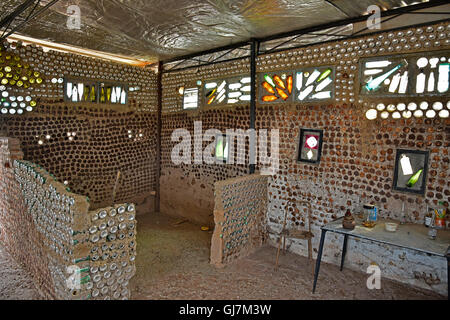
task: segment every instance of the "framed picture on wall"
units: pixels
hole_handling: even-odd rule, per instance
[[[397,149],[395,163],[393,186],[393,190],[423,195],[425,193],[428,165],[429,151]]]
[[[323,130],[313,129],[303,129],[303,127],[300,131],[299,145],[298,152],[298,156],[297,160],[302,162],[315,163],[319,163],[321,157],[323,134]]]

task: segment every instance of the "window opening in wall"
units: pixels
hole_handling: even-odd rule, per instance
[[[224,135],[218,135],[217,137],[216,135],[216,140],[215,157],[217,161],[222,162],[226,162],[229,154],[228,141],[227,137]]]
[[[296,90],[295,99],[303,102],[319,100],[329,99],[333,98],[334,94],[334,88],[333,84],[334,80],[334,69],[331,67],[322,67],[320,68],[309,68],[300,70],[296,72],[295,87]]]
[[[65,79],[64,84],[64,98],[66,102],[80,103],[80,102],[117,104],[126,105],[128,102],[128,86],[121,84],[116,84],[105,82],[97,82],[80,80],[70,79]]]
[[[228,90],[228,98],[227,103],[232,104],[239,102],[248,101],[250,101],[251,97],[250,95],[251,87],[251,78],[246,76],[247,77],[244,77],[233,79],[229,81]]]
[[[101,103],[105,103],[120,104],[124,105],[127,104],[128,96],[128,91],[126,87],[126,86],[115,85],[107,83],[101,82],[100,85],[99,98],[99,102]]]
[[[97,103],[97,98],[98,90],[97,83],[93,82],[86,82],[73,80],[65,79],[64,84],[64,95],[65,101],[72,102],[88,102]]]
[[[184,89],[183,98],[183,109],[191,109],[198,108],[198,91],[199,91],[197,87],[192,87],[194,88],[186,88]]]
[[[263,102],[270,102],[287,101],[291,96],[293,89],[293,73],[279,72],[281,73],[269,73],[261,74],[261,81],[262,87],[260,100]]]
[[[245,76],[226,79],[207,81],[204,86],[204,105],[209,106],[217,105],[222,104],[232,104],[245,102],[251,99],[250,93],[251,87],[250,81],[251,81],[250,77]]]
[[[408,63],[404,58],[400,62],[392,64],[394,63],[388,60],[378,61],[378,64],[374,63],[370,64],[366,63],[366,70],[364,70],[364,76],[365,74],[363,92],[375,92],[379,91],[402,94],[406,93],[408,82],[408,71],[407,69]],[[370,68],[371,65],[375,65],[376,70]]]
[[[428,165],[429,152],[427,151],[413,150],[397,149],[394,172],[393,186],[393,190],[411,193],[424,194],[426,186],[426,180]]]
[[[370,96],[384,96],[388,97],[393,96],[409,96],[440,95],[448,93],[449,89],[450,71],[450,63],[449,52],[429,52],[429,53],[389,56],[391,57],[380,57],[364,59],[360,61],[360,70],[361,87],[360,94]]]
[[[205,97],[205,101],[206,105],[213,105],[222,103],[225,100],[226,96],[226,86],[227,82],[224,80],[218,80],[220,81],[216,81],[206,82],[204,87]]]

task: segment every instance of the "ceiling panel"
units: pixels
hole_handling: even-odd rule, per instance
[[[340,0],[333,4],[324,0],[197,0],[60,0],[48,10],[21,29],[20,33],[27,36],[135,58],[150,61],[164,60],[209,49],[245,41],[251,38],[258,38],[320,24],[340,20],[356,14],[361,8],[351,11],[345,8],[350,4],[355,4],[355,0]],[[68,18],[67,7],[76,3],[81,11],[81,29],[71,30],[65,26]],[[9,13],[24,0],[1,0],[1,18]],[[390,0],[389,3],[401,3],[396,0]],[[50,1],[41,1],[41,6]]]

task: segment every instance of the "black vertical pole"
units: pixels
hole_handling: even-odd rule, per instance
[[[250,93],[251,97],[250,102],[250,129],[255,130],[256,114],[256,60],[258,48],[258,43],[255,39],[251,39],[251,44],[250,69],[251,89]],[[255,172],[255,166],[250,157],[249,173],[252,174]],[[252,149],[254,150],[250,150],[250,155],[254,155],[256,160],[256,155],[255,148]],[[256,139],[253,140],[254,144],[250,143],[250,148],[256,146]],[[256,138],[256,134],[252,138]]]
[[[322,229],[321,233],[321,237],[319,247],[318,254],[316,260],[316,264],[314,276],[313,288],[312,293],[314,294],[315,292],[317,281],[319,273],[321,260],[322,256],[323,248],[325,237],[327,230],[323,229]]]
[[[345,259],[347,248],[347,244],[348,234],[345,234],[344,237],[343,247],[341,256],[341,260],[340,271],[344,270],[343,269]]]
[[[156,145],[156,155],[155,192],[155,205],[154,203],[155,212],[160,212],[160,184],[161,162],[161,134],[162,120],[161,116],[162,110],[162,78],[163,64],[161,60],[158,65],[157,86],[157,122]]]
[[[448,285],[448,300],[450,300],[450,245],[447,250],[446,256],[447,260],[447,269]]]

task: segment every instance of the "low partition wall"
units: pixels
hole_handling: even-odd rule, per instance
[[[130,299],[130,293],[128,286],[128,282],[135,273],[136,239],[136,231],[135,208],[134,204],[120,204],[105,208],[89,211],[89,198],[72,193],[65,185],[57,181],[53,176],[38,165],[24,160],[14,160],[15,177],[20,186],[26,207],[26,214],[32,217],[35,228],[40,234],[40,241],[33,244],[42,253],[35,258],[39,265],[48,267],[49,276],[43,279],[36,286],[42,286],[53,293],[53,299]],[[34,255],[34,250],[27,253]]]
[[[48,299],[55,298],[54,286],[47,281],[50,277],[47,256],[42,245],[43,239],[42,235],[37,231],[32,217],[26,213],[26,208],[20,188],[20,186],[14,176],[13,161],[23,159],[23,154],[20,148],[20,142],[17,138],[1,137],[0,140],[0,243],[26,271],[32,278],[41,296]]]
[[[36,258],[38,264],[48,266],[49,276],[37,285],[52,289],[55,299],[129,299],[128,281],[135,274],[136,236],[135,204],[120,204],[105,208],[89,211],[89,198],[72,193],[65,185],[57,181],[53,176],[38,165],[24,160],[14,160],[15,177],[20,186],[26,206],[26,214],[31,216],[35,227],[41,236],[40,242],[34,244],[42,254]],[[34,250],[27,254],[33,255]]]
[[[42,298],[47,299],[130,299],[128,281],[135,274],[136,240],[135,204],[116,204],[110,207],[93,210],[89,210],[90,204],[88,198],[71,192],[65,185],[57,181],[54,176],[38,165],[24,160],[18,139],[0,137],[0,242],[13,257],[30,275]]]
[[[234,178],[216,182],[215,185],[215,202],[214,215],[215,227],[211,243],[211,252],[210,263],[218,267],[221,267],[237,259],[248,255],[266,242],[267,236],[266,221],[268,193],[267,193],[268,177],[257,174],[247,176]]]

